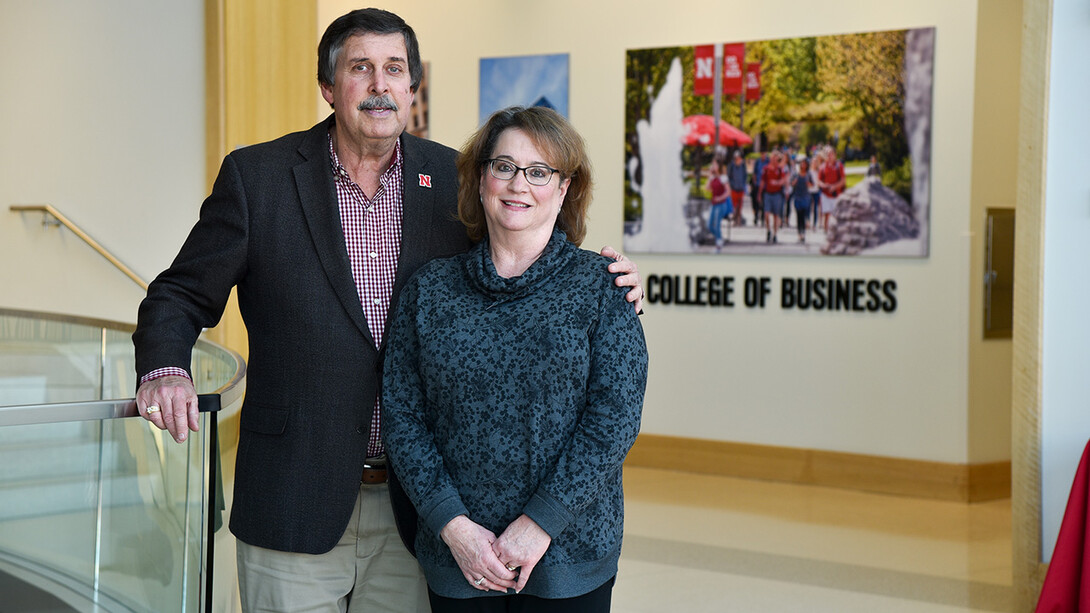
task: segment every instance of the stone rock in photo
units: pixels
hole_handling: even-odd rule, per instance
[[[920,231],[920,224],[913,207],[894,191],[882,185],[878,178],[868,178],[841,194],[830,221],[826,245],[822,247],[822,253],[829,255],[855,255],[863,251],[891,241],[918,238]]]

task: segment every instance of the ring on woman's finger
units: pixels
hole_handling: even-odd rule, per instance
[[[146,409],[146,414],[148,415],[159,412],[161,408],[155,405],[149,405]]]
[[[514,571],[518,569],[519,568],[518,566],[514,566],[510,564],[507,564],[505,565],[508,571]]]
[[[482,576],[474,582],[474,585],[479,586],[484,582],[485,578],[486,577]]]

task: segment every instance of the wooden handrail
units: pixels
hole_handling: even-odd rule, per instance
[[[40,204],[38,205],[10,205],[10,211],[17,212],[38,211],[53,217],[62,225],[66,227],[112,264],[146,291],[149,284],[141,278],[134,272],[114,256],[100,244],[92,238],[51,205]],[[43,224],[49,223],[43,219]]]

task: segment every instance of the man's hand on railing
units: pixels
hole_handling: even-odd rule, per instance
[[[173,438],[180,443],[185,441],[188,435],[188,430],[197,431],[199,426],[198,417],[198,399],[193,382],[184,376],[169,375],[147,381],[138,388],[136,399],[139,414],[161,430],[168,430]]]

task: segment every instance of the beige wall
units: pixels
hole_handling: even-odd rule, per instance
[[[313,0],[205,0],[205,54],[207,102],[205,128],[207,136],[206,158],[209,191],[224,156],[234,149],[274,139],[284,134],[309,128],[313,112],[311,92],[314,88],[316,67],[314,34],[316,10]],[[221,322],[207,336],[248,358],[248,336],[238,308],[237,293],[233,291]]]
[[[803,12],[794,0],[702,2],[554,2],[539,25],[529,21],[524,5],[469,0],[458,5],[459,27],[452,27],[448,5],[434,2],[391,2],[386,5],[413,24],[421,38],[424,60],[431,62],[430,121],[433,138],[457,147],[477,125],[477,58],[542,53],[571,53],[571,118],[587,139],[599,181],[587,246],[622,245],[621,218],[624,58],[625,49],[913,27],[937,26],[931,256],[925,260],[813,260],[636,255],[644,274],[707,274],[892,278],[898,282],[899,311],[890,316],[734,310],[713,312],[683,307],[650,306],[643,320],[653,356],[644,429],[649,433],[960,463],[988,462],[1009,457],[1008,392],[1001,386],[1009,343],[979,340],[980,233],[982,208],[1004,201],[1009,167],[998,126],[1018,120],[1002,94],[1006,85],[991,57],[1016,52],[1002,46],[1018,28],[1003,8],[973,0],[928,0],[900,6],[856,0]],[[202,67],[200,2],[164,9],[129,3],[67,17],[73,34],[43,48],[47,66],[75,56],[92,58],[97,73],[58,80],[5,54],[0,64],[5,82],[26,83],[25,93],[0,100],[5,130],[0,204],[46,201],[60,207],[148,279],[173,257],[204,195]],[[38,228],[36,218],[0,211],[0,253],[9,263],[0,275],[5,290],[0,304],[132,320],[140,291],[67,236]],[[46,23],[22,2],[2,0],[4,41],[19,49],[36,47]],[[341,0],[318,1],[313,47],[326,23],[356,5]],[[170,57],[170,72],[152,54],[124,53],[131,48],[153,49]],[[313,118],[329,112],[313,86]],[[35,160],[56,159],[60,174]],[[134,129],[119,136],[108,121]],[[51,135],[42,128],[60,125],[66,130]],[[72,91],[89,93],[71,106]]]
[[[122,1],[88,3],[76,0],[49,2],[0,1],[0,80],[5,86],[0,101],[0,283],[0,306],[74,314],[132,322],[144,291],[66,230],[41,227],[41,213],[9,213],[10,204],[52,204],[147,281],[169,263],[196,216],[204,191],[204,81],[202,41],[202,3],[198,0],[169,3]]]
[[[931,256],[925,260],[802,260],[753,257],[635,256],[644,274],[725,274],[737,277],[773,276],[893,278],[898,282],[899,310],[892,316],[863,316],[840,313],[791,314],[774,309],[717,311],[655,305],[643,318],[652,358],[643,432],[659,434],[960,463],[985,462],[1009,458],[1008,403],[991,382],[1008,358],[982,345],[972,331],[980,298],[971,298],[983,269],[973,257],[979,224],[970,203],[987,194],[995,175],[973,164],[973,147],[991,147],[991,141],[978,142],[976,75],[979,45],[996,45],[991,29],[979,44],[976,0],[937,0],[890,4],[859,0],[825,5],[821,11],[800,10],[800,3],[790,0],[702,2],[553,2],[544,20],[530,21],[522,5],[469,0],[458,5],[459,24],[453,28],[449,12],[433,2],[388,2],[383,6],[403,16],[419,33],[424,60],[431,62],[430,123],[433,139],[457,147],[476,126],[478,57],[567,52],[571,57],[571,119],[586,139],[595,165],[597,186],[587,247],[622,243],[621,218],[624,61],[625,49],[933,26],[937,28],[934,99]],[[318,28],[357,5],[343,0],[319,0]],[[974,193],[967,178],[986,186]],[[994,79],[982,76],[980,85],[992,87]]]
[[[985,221],[987,208],[1015,208],[1018,172],[1017,162],[1019,98],[1016,94],[1020,79],[1022,10],[1022,0],[985,0],[979,6],[973,132],[970,274],[970,315],[968,332],[970,353],[969,388],[969,456],[973,462],[1004,460],[1011,458],[1011,339],[983,339],[983,277],[985,265]]]

